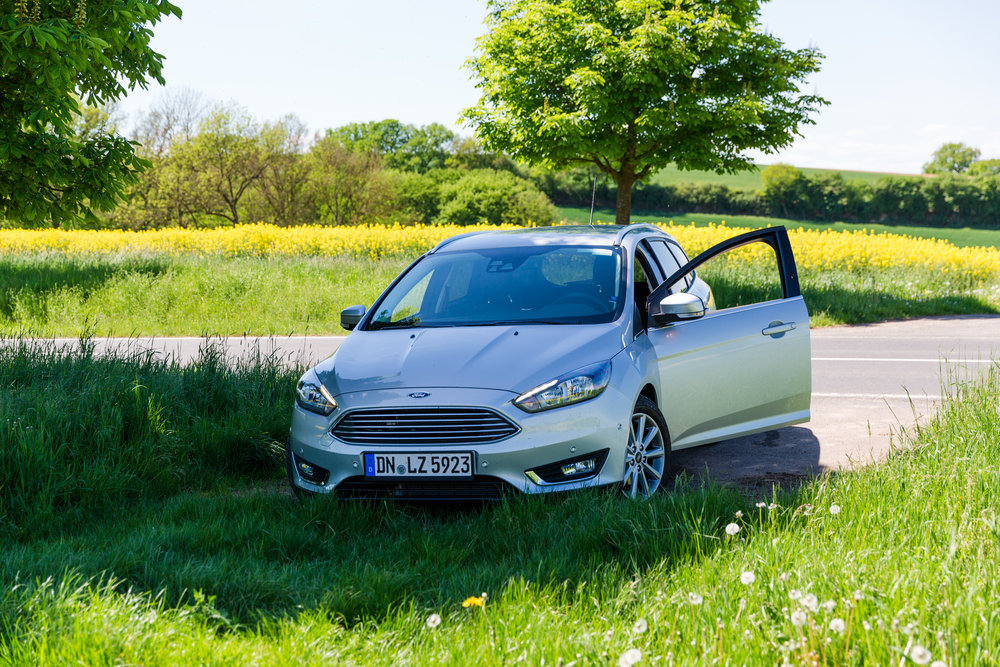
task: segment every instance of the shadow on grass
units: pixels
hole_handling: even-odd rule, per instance
[[[735,490],[694,481],[682,474],[672,489],[649,502],[633,502],[614,490],[599,490],[549,497],[512,497],[500,503],[446,510],[386,503],[350,503],[323,496],[301,504],[283,490],[252,493],[215,492],[183,494],[163,501],[146,501],[78,524],[44,540],[25,539],[0,549],[0,577],[7,581],[42,578],[70,571],[88,578],[115,578],[134,590],[162,591],[168,604],[190,601],[193,590],[212,598],[215,608],[232,621],[250,623],[265,618],[292,616],[304,609],[319,608],[350,623],[387,618],[398,608],[452,609],[467,597],[486,591],[495,601],[517,587],[538,586],[559,603],[579,599],[615,600],[635,578],[690,565],[713,555],[725,542],[724,528],[739,508],[750,513],[750,503]],[[782,504],[798,504],[798,488],[782,492]]]
[[[0,319],[12,320],[19,315],[31,314],[36,320],[44,321],[50,296],[66,290],[72,290],[84,298],[110,282],[119,280],[125,276],[139,274],[151,276],[162,275],[171,269],[168,259],[132,257],[119,260],[92,258],[53,257],[45,260],[32,256],[0,258]]]

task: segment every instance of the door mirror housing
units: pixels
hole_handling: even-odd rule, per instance
[[[649,315],[652,323],[657,326],[663,326],[677,322],[697,319],[703,317],[706,312],[706,307],[701,298],[696,295],[682,292],[682,293],[669,294],[651,307]]]
[[[349,331],[353,331],[366,313],[366,306],[362,305],[353,305],[346,308],[341,311],[340,320],[341,327]]]

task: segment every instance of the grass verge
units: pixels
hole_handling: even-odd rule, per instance
[[[994,461],[1000,439],[1000,366],[979,384],[959,386],[930,424],[915,431],[885,465],[829,476],[755,502],[723,488],[690,488],[684,479],[649,503],[634,503],[613,493],[586,493],[551,499],[519,498],[478,509],[438,511],[384,504],[344,504],[325,498],[301,506],[268,483],[255,489],[229,471],[216,482],[168,497],[138,489],[127,505],[93,505],[93,511],[40,533],[21,531],[0,542],[0,664],[76,663],[247,664],[330,662],[337,664],[628,664],[639,654],[643,664],[784,664],[993,664],[1000,641],[1000,470]],[[281,467],[266,456],[258,478],[280,484]],[[288,402],[254,401],[255,411],[286,414]],[[92,409],[112,412],[129,394]],[[116,456],[93,463],[114,470]]]

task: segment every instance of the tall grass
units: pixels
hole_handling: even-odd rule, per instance
[[[281,457],[287,434],[296,369],[285,369],[276,357],[257,354],[241,360],[227,360],[224,345],[207,340],[194,364],[184,367],[153,352],[127,346],[108,356],[95,357],[92,343],[84,338],[79,350],[59,352],[54,345],[20,340],[0,340],[0,534],[48,533],[50,528],[72,524],[81,513],[112,510],[141,498],[161,498],[184,489],[210,488],[226,476],[271,474]]]
[[[0,597],[0,663],[263,664],[321,662],[340,664],[613,664],[641,653],[643,664],[927,664],[994,664],[1000,641],[1000,469],[994,459],[1000,436],[1000,366],[980,383],[957,387],[933,422],[908,434],[885,465],[822,478],[768,497],[748,499],[719,487],[690,487],[684,479],[649,503],[635,503],[613,493],[588,493],[548,499],[518,498],[483,508],[438,511],[387,504],[345,504],[326,497],[300,506],[287,495],[240,484],[162,499],[138,495],[131,504],[38,538],[29,534],[0,548],[0,575],[10,586]],[[487,592],[485,606],[462,607],[462,601]],[[272,461],[267,476],[280,480],[280,466]]]

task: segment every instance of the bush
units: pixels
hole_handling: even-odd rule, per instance
[[[456,180],[442,184],[440,188],[440,207],[435,222],[439,224],[450,224],[467,225],[480,223],[524,225],[530,223],[546,225],[556,222],[558,213],[547,196],[529,181],[507,172],[488,169],[466,171]]]

